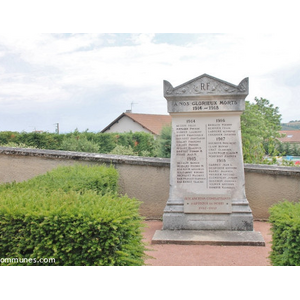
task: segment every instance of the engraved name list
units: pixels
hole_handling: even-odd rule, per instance
[[[217,194],[216,200],[219,202],[207,209],[204,203],[207,199],[202,196],[200,201],[199,197],[188,195],[184,198],[185,202],[186,212],[191,212],[195,210],[206,211],[216,211],[221,207],[226,206],[225,212],[230,212],[230,206],[228,202],[230,191],[236,189],[237,177],[237,156],[239,152],[237,145],[238,124],[236,124],[235,119],[230,116],[222,118],[200,117],[202,118],[176,118],[175,122],[174,133],[176,148],[176,160],[175,170],[177,187],[182,190],[186,190],[193,194],[201,192],[207,195],[211,205],[214,200],[212,194]],[[195,200],[199,204],[199,208],[194,206]],[[191,210],[187,206],[192,204]],[[224,213],[224,208],[219,211]],[[219,196],[223,196],[222,200]]]

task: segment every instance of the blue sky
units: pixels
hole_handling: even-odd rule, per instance
[[[56,123],[59,123],[61,132],[70,132],[76,128],[81,131],[87,130],[98,132],[122,113],[131,108],[136,113],[167,114],[167,103],[163,96],[163,80],[167,80],[176,86],[205,73],[237,85],[245,76],[250,78],[250,92],[247,99],[251,101],[256,97],[265,97],[279,108],[284,122],[300,118],[299,107],[300,83],[300,44],[294,37],[283,34],[239,34],[185,33],[157,34],[151,33],[115,34],[111,33],[89,34],[46,34],[0,34],[0,130],[27,131],[40,130],[54,132]]]

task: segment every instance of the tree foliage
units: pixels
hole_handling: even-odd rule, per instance
[[[245,110],[241,117],[241,124],[242,138],[244,161],[250,163],[263,163],[265,154],[272,155],[276,155],[277,153],[276,147],[278,143],[278,139],[280,136],[281,124],[280,126],[281,116],[279,113],[279,108],[271,104],[269,100],[262,98],[255,98],[253,104],[246,100],[246,105]]]

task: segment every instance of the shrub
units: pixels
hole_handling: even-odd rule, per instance
[[[102,133],[100,132],[96,133],[85,131],[80,133],[77,129],[72,132],[64,134],[59,134],[43,132],[41,133],[36,132],[30,133],[22,132],[22,133],[6,131],[8,132],[0,132],[0,145],[9,146],[9,143],[13,143],[12,145],[17,147],[59,150],[84,152],[105,153],[110,153],[117,146],[122,146],[126,148],[132,148],[134,153],[140,156],[157,156],[157,143],[152,134],[143,132],[111,133]]]
[[[13,143],[19,147],[45,149],[51,149],[55,150],[59,149],[59,147],[64,137],[64,135],[57,134],[45,132],[40,133],[38,132],[30,132],[32,133],[23,132],[19,133],[19,132],[4,131],[0,133],[0,144],[3,145]]]
[[[11,142],[9,142],[5,144],[0,144],[1,147],[5,147],[18,148],[22,148],[35,149],[37,148],[33,146],[29,146],[25,144],[21,143]]]
[[[2,145],[6,144],[10,142],[16,142],[16,140],[19,134],[18,132],[6,131],[1,131],[0,134],[0,144]]]
[[[300,266],[300,203],[294,203],[285,201],[275,205],[270,208],[270,217],[272,236],[272,250],[270,256],[271,263],[276,266]]]
[[[91,141],[90,141],[84,136],[70,136],[72,137],[65,138],[62,142],[60,148],[62,150],[70,151],[85,152],[89,152],[96,153],[99,151],[99,147],[95,142]]]
[[[116,145],[115,134],[113,133],[99,133],[95,134],[95,141],[99,146],[100,147],[99,152],[102,153],[108,153],[114,149]]]
[[[68,265],[72,266],[103,265],[143,265],[145,246],[142,240],[141,230],[142,226],[142,219],[138,212],[140,202],[135,199],[131,199],[126,196],[119,196],[116,192],[116,174],[114,168],[77,166],[73,167],[61,167],[44,175],[35,178],[26,182],[0,185],[0,258],[18,258],[12,261],[1,261],[2,265]],[[39,263],[39,258],[48,258],[55,259],[55,264],[50,261],[46,263]],[[106,186],[109,178],[113,178],[113,183]],[[98,176],[99,182],[94,181]]]
[[[17,183],[11,183],[0,185],[0,192],[4,189],[9,189],[11,188],[21,190],[36,189],[40,191],[44,190],[48,193],[60,189],[65,192],[74,191],[82,193],[88,190],[92,190],[99,194],[103,195],[107,193],[118,193],[118,172],[113,166],[107,167],[105,165],[99,166],[98,165],[92,166],[84,166],[79,164],[72,166],[61,166],[45,174],[33,178],[25,182]]]
[[[140,156],[149,156],[153,157],[157,156],[157,150],[158,146],[157,145],[157,141],[155,140],[153,135],[145,132],[135,132],[133,133],[132,134],[132,139],[134,143],[133,148],[138,154]]]
[[[110,154],[123,155],[137,156],[139,154],[135,152],[134,151],[131,146],[127,146],[117,145],[110,153]]]
[[[172,133],[172,129],[171,125],[167,125],[162,128],[160,135],[158,139],[159,148],[159,152],[158,156],[163,157],[170,158],[171,154],[171,145]]]
[[[12,191],[0,196],[1,205],[0,212],[0,228],[1,234],[0,257],[7,257],[32,260],[42,258],[48,258],[55,259],[55,265],[71,266],[103,265],[116,265],[120,266],[127,265],[143,265],[144,246],[142,243],[141,220],[138,214],[138,201],[125,197],[115,198],[109,195],[100,196],[91,191],[81,194],[74,192],[65,193],[60,190],[49,194],[41,193],[36,190],[21,191],[21,193],[16,193]],[[7,265],[24,265],[21,261],[16,261]],[[37,265],[33,261],[25,265]],[[54,265],[50,262],[42,265]]]

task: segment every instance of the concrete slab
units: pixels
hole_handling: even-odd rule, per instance
[[[265,242],[263,237],[260,232],[250,231],[245,231],[205,230],[156,230],[151,242],[153,244],[171,244],[194,245],[214,245],[239,246],[237,245],[246,246],[265,246]]]

